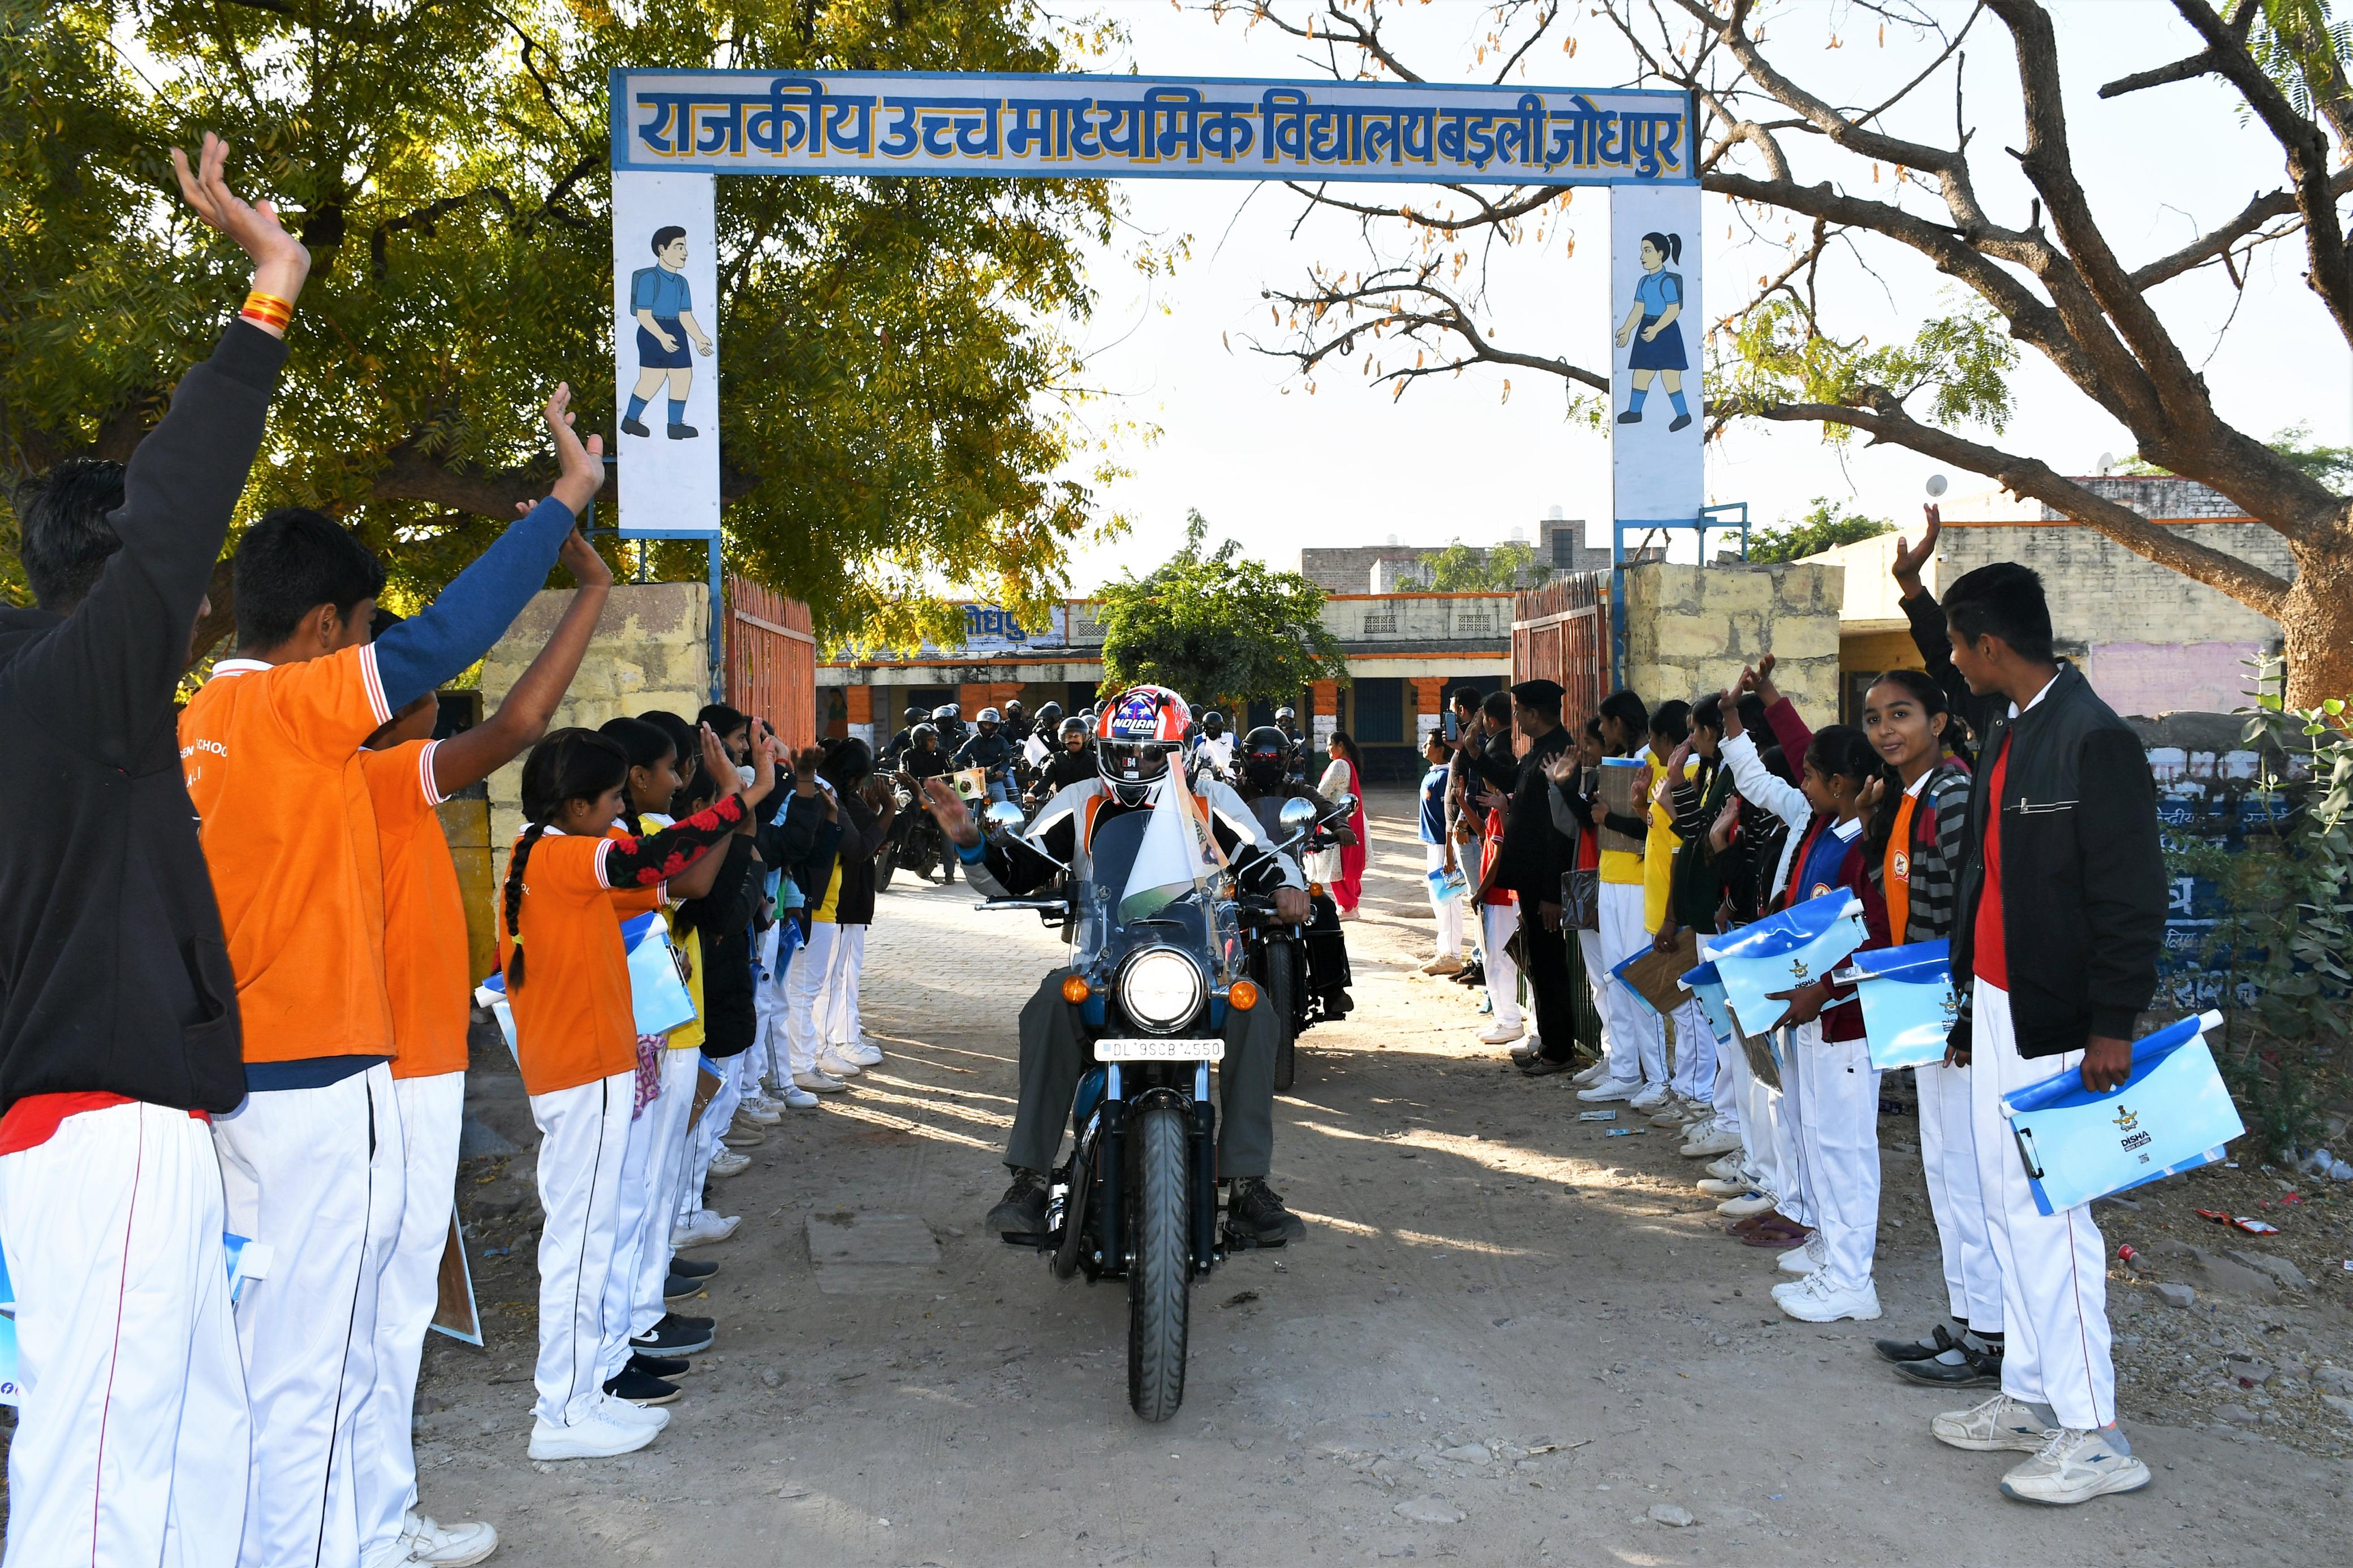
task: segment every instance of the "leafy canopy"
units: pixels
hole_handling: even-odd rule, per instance
[[[1029,0],[655,0],[625,7],[541,0],[0,0],[0,463],[18,477],[79,452],[126,456],[183,370],[205,354],[244,289],[241,259],[180,209],[165,151],[213,128],[231,141],[237,188],[274,197],[316,258],[248,510],[301,501],[347,521],[386,560],[397,599],[432,593],[490,540],[549,472],[532,412],[558,378],[575,386],[583,426],[610,431],[613,381],[607,71],[616,66],[1058,70],[1117,35],[1056,21]],[[1095,498],[1109,459],[1073,419],[1080,360],[1071,334],[1092,308],[1082,250],[1111,239],[1115,195],[1093,182],[744,177],[718,183],[725,526],[733,565],[812,605],[821,635],[902,641],[952,626],[955,597],[982,597],[1035,613],[1062,592],[1072,543],[1107,525]],[[658,552],[658,574],[701,575],[699,548]]]
[[[1345,679],[1345,655],[1336,636],[1321,623],[1325,591],[1301,574],[1271,570],[1260,562],[1239,558],[1240,544],[1228,539],[1213,551],[1203,550],[1209,523],[1198,510],[1191,510],[1185,546],[1142,579],[1130,574],[1099,590],[1097,615],[1105,634],[1103,658],[1106,691],[1145,681],[1169,687],[1195,702],[1286,699],[1315,680]]]
[[[1510,542],[1482,550],[1454,540],[1441,552],[1422,555],[1419,564],[1428,571],[1430,592],[1500,592],[1544,584],[1551,574],[1551,565],[1538,561],[1534,547],[1524,542]]]
[[[1837,546],[1894,531],[1893,521],[1849,511],[1841,502],[1817,496],[1809,510],[1797,521],[1760,530],[1751,535],[1746,558],[1755,563],[1793,562]]]

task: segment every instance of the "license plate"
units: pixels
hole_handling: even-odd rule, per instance
[[[1193,1061],[1221,1062],[1225,1051],[1222,1039],[1167,1038],[1104,1038],[1094,1042],[1094,1059],[1100,1063],[1134,1061]]]

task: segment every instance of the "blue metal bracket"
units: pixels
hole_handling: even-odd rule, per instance
[[[1746,502],[1725,502],[1704,507],[1699,516],[1691,519],[1613,521],[1611,553],[1611,681],[1613,688],[1623,686],[1625,679],[1625,595],[1626,539],[1630,529],[1643,534],[1675,530],[1694,530],[1698,537],[1698,561],[1703,568],[1710,563],[1706,540],[1710,531],[1738,531],[1741,561],[1747,558],[1751,525]],[[1636,548],[1648,547],[1647,536]]]

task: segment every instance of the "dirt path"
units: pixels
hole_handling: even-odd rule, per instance
[[[1175,1421],[1145,1427],[1125,1407],[1123,1291],[1052,1282],[1042,1261],[984,1236],[1013,1088],[1014,1013],[1060,950],[1026,915],[978,916],[964,887],[888,894],[869,952],[867,1022],[892,1058],[821,1111],[792,1117],[718,1196],[744,1220],[705,1304],[721,1334],[654,1447],[621,1460],[533,1466],[526,1458],[533,1276],[527,1216],[479,1214],[477,1277],[492,1323],[487,1353],[437,1339],[428,1353],[418,1437],[427,1510],[499,1524],[505,1564],[1299,1563],[1453,1555],[1476,1563],[2317,1563],[2342,1559],[2347,1464],[2261,1439],[2155,1425],[2146,1384],[2125,1386],[2126,1415],[2157,1486],[2066,1513],[2008,1502],[1995,1489],[2005,1457],[1956,1454],[1928,1437],[1927,1417],[1962,1398],[1898,1384],[1867,1350],[1870,1336],[1933,1322],[1942,1296],[1915,1159],[1890,1153],[1880,1279],[1887,1321],[1820,1329],[1784,1321],[1769,1303],[1773,1257],[1726,1241],[1667,1134],[1613,1139],[1577,1121],[1563,1079],[1525,1081],[1476,1043],[1467,993],[1406,973],[1426,952],[1428,911],[1403,797],[1379,801],[1366,920],[1352,928],[1359,1012],[1305,1037],[1297,1092],[1281,1102],[1275,1182],[1313,1227],[1304,1247],[1232,1260],[1197,1289],[1187,1399]],[[932,1267],[915,1233],[858,1279],[811,1264],[811,1216],[920,1215],[939,1248]],[[477,1162],[470,1189],[498,1208],[516,1189]]]

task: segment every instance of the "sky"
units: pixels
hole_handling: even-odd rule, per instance
[[[1124,185],[1128,229],[1089,269],[1099,304],[1080,336],[1097,397],[1082,416],[1103,432],[1129,421],[1158,427],[1156,442],[1120,439],[1116,455],[1134,472],[1103,498],[1134,524],[1125,539],[1081,552],[1072,576],[1081,592],[1179,546],[1188,508],[1271,565],[1295,568],[1303,545],[1500,542],[1558,509],[1606,530],[1609,491],[1607,437],[1570,420],[1558,378],[1486,366],[1415,384],[1399,401],[1364,380],[1359,358],[1308,393],[1288,362],[1251,353],[1250,341],[1281,342],[1261,290],[1300,285],[1312,265],[1361,267],[1370,254],[1352,221],[1303,214],[1303,201],[1279,184],[1136,180]],[[2102,82],[2195,52],[2195,40],[2163,0],[2057,0],[2054,9],[2076,169],[2126,266],[2168,252],[2283,180],[2277,148],[2220,84],[2200,80],[2099,101]],[[2327,441],[2353,441],[2353,370],[2344,341],[2303,282],[2303,251],[2291,241],[2255,261],[2242,298],[2216,268],[2162,286],[2151,298],[2208,379],[2223,416],[2262,437],[2301,421]],[[1913,525],[1935,463],[1895,448],[1826,446],[1815,426],[1749,425],[1709,446],[1706,483],[1711,502],[1746,502],[1760,525],[1798,517],[1820,496]],[[1503,345],[1599,365],[1607,353],[1608,192],[1585,188],[1544,242],[1501,249],[1486,273],[1485,319]],[[1833,103],[1873,102],[1927,63],[1935,47],[1849,4],[1799,0],[1764,8],[1767,54]],[[1323,77],[1298,41],[1156,0],[1111,0],[1130,42],[1088,68],[1156,75]],[[1949,283],[1905,249],[1865,237],[1859,258],[1833,261],[1822,273],[1838,335],[1908,340],[1920,321],[1950,310]],[[2014,58],[2000,24],[1981,17],[1967,48],[1965,102],[1979,195],[1996,220],[2023,226],[2031,193],[2003,148],[2022,145]],[[1996,444],[2078,474],[2133,449],[2133,437],[2029,350],[2014,380],[2015,415]],[[1389,4],[1410,63],[1430,80],[1485,80],[1471,65],[1485,7],[1469,0]],[[1547,86],[1633,85],[1633,56],[1604,21],[1578,19],[1573,58],[1549,38],[1511,79]],[[1749,240],[1726,238],[1730,204],[1704,198],[1709,319],[1737,302],[1775,258]],[[1948,142],[1956,117],[1950,68],[1889,120],[1897,133]],[[1800,179],[1836,178],[1871,195],[1869,171],[1842,156],[1813,156],[1789,138]],[[1140,240],[1163,247],[1184,237],[1190,257],[1161,278],[1141,279],[1124,257]],[[1992,489],[1992,480],[1959,470],[1947,474],[1955,497]],[[1968,7],[1931,6],[1956,26]]]

